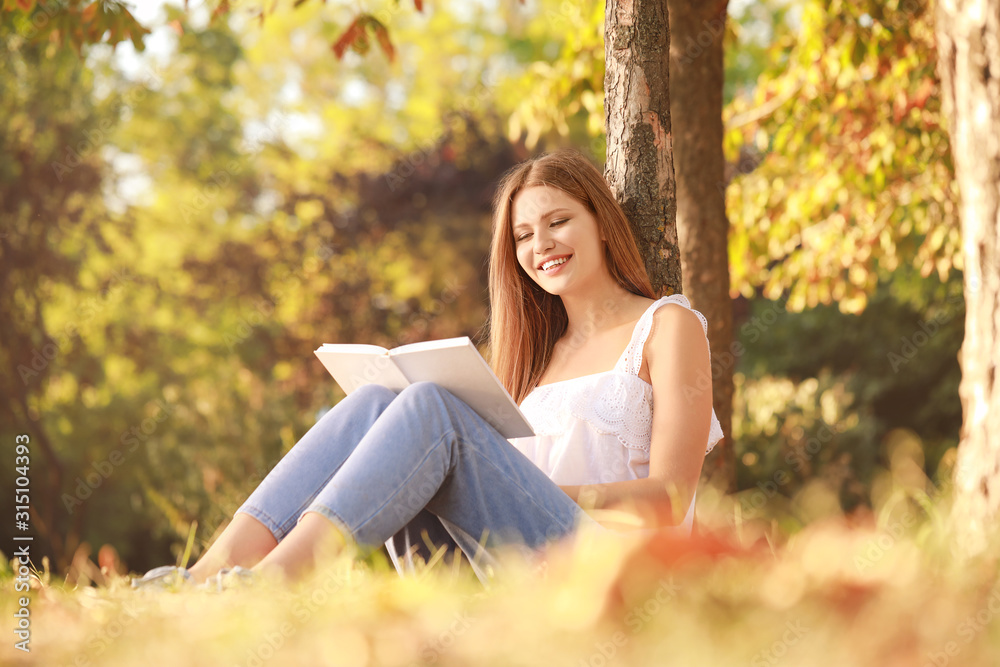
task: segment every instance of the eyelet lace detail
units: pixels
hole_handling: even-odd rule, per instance
[[[621,444],[634,452],[628,457],[648,460],[651,437],[652,417],[652,387],[638,376],[642,361],[642,351],[653,325],[653,314],[657,308],[666,303],[677,303],[694,312],[699,318],[707,337],[707,321],[701,313],[691,308],[688,299],[682,295],[669,295],[652,304],[639,320],[628,345],[613,370],[536,387],[521,404],[521,408],[538,435],[555,436],[570,432],[573,420],[583,420],[599,434],[615,436]],[[713,408],[706,454],[710,452],[724,435]]]
[[[538,435],[558,435],[569,430],[571,420],[578,419],[587,422],[596,432],[615,436],[626,447],[648,452],[652,426],[652,388],[637,376],[612,371],[605,373],[539,387],[526,398],[521,407]]]

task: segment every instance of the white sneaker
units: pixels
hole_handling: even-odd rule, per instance
[[[251,587],[256,580],[256,574],[251,570],[238,565],[231,568],[222,568],[215,574],[208,577],[205,582],[199,585],[199,589],[217,592],[237,588]]]
[[[193,586],[195,582],[193,576],[187,569],[174,566],[161,566],[149,571],[140,578],[131,580],[131,588],[136,589],[176,590],[183,587]]]

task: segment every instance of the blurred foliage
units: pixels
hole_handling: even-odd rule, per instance
[[[3,0],[0,10],[3,14],[4,23],[14,30],[5,33],[5,40],[17,34],[17,39],[36,45],[47,44],[46,51],[50,56],[64,47],[72,48],[79,56],[85,46],[96,44],[116,45],[127,40],[140,52],[144,49],[143,37],[150,32],[137,21],[128,8],[128,3],[117,0],[86,1],[82,0],[67,0],[63,2],[31,0]]]
[[[606,151],[604,132],[605,126],[604,97],[604,3],[591,1],[580,3],[548,1],[540,2],[536,16],[525,24],[521,33],[521,49],[516,43],[512,55],[530,64],[520,76],[509,78],[500,94],[518,99],[508,121],[508,137],[513,141],[523,137],[528,148],[534,148],[543,136],[570,137],[575,145],[588,146],[599,163],[603,163]],[[545,57],[540,60],[532,46],[537,43],[542,44]],[[532,95],[518,95],[518,90],[532,90]]]
[[[944,281],[952,267],[961,269],[956,204],[957,194],[946,129],[942,124],[931,6],[926,0],[891,1],[839,0],[801,3],[797,27],[786,22],[769,48],[768,65],[751,95],[738,95],[723,113],[728,127],[724,147],[731,162],[750,152],[760,164],[732,182],[727,191],[727,208],[732,225],[730,256],[734,290],[749,297],[758,285],[771,300],[787,292],[787,306],[793,310],[836,302],[843,312],[860,313],[880,279],[885,280],[901,264],[912,264],[926,277],[935,272]]]
[[[889,445],[904,433],[920,444],[922,471],[940,484],[947,484],[962,421],[958,388],[960,373],[957,354],[964,336],[964,301],[960,277],[941,284],[934,276],[924,279],[912,267],[902,267],[894,273],[892,283],[880,283],[863,313],[843,314],[835,305],[819,306],[799,313],[789,312],[781,302],[754,300],[748,318],[736,329],[745,351],[738,366],[734,422],[739,489],[768,489],[790,499],[812,479],[823,479],[836,489],[844,509],[872,504],[871,491],[877,470],[889,467]]]
[[[128,9],[128,3],[118,0],[3,0],[0,10],[4,12],[20,37],[35,43],[48,42],[52,49],[73,48],[79,56],[84,46],[107,44],[114,46],[129,39],[138,51],[144,50],[143,38],[150,30],[139,23]],[[392,60],[395,54],[386,25],[375,16],[364,12],[358,13],[331,47],[338,58],[342,58],[347,48],[361,55],[366,54],[370,47],[369,29],[387,57]],[[234,7],[230,0],[214,0],[206,5],[213,23],[226,21],[237,13],[254,18],[262,25],[267,16],[286,9],[277,2],[236,3],[239,7]],[[292,8],[298,8],[309,0],[291,0],[287,5]],[[423,11],[423,0],[413,0],[417,11]],[[190,11],[189,0],[183,0],[184,14]],[[181,25],[179,20],[172,24],[180,31]]]
[[[60,490],[86,461],[102,442],[108,442],[140,413],[141,405],[130,405],[125,396],[113,395],[109,388],[127,368],[102,363],[100,356],[106,345],[101,332],[120,317],[124,284],[133,280],[127,266],[113,260],[114,240],[129,232],[127,222],[109,210],[98,193],[111,174],[101,152],[118,120],[116,105],[90,95],[95,76],[70,52],[49,53],[44,44],[24,43],[18,48],[0,51],[0,155],[0,297],[4,322],[0,330],[0,356],[5,371],[0,375],[4,440],[13,443],[13,431],[22,432],[46,416],[45,428],[33,434],[32,483],[34,498],[40,501],[33,509],[32,521],[60,541],[71,518],[78,528],[82,518],[67,516],[54,506]],[[4,489],[12,488],[13,468],[0,465]],[[0,23],[0,42],[11,45],[11,25]],[[48,400],[60,407],[54,414],[46,411]],[[133,379],[125,393],[137,390],[140,383]],[[76,442],[83,433],[89,442]]]
[[[745,61],[746,73],[760,71],[752,87],[730,79],[735,95],[723,114],[727,122],[725,149],[735,176],[727,190],[733,290],[751,299],[736,327],[747,353],[740,359],[734,420],[739,486],[746,502],[777,491],[788,502],[817,478],[833,485],[844,508],[871,503],[872,484],[879,465],[886,466],[889,445],[905,435],[921,444],[923,472],[944,482],[950,472],[961,423],[958,353],[964,334],[964,303],[960,268],[953,170],[938,98],[931,6],[921,1],[878,3],[852,0],[829,3],[759,3],[744,11],[755,14],[754,34],[770,35],[768,49],[726,54]]]

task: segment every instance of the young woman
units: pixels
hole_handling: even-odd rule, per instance
[[[491,309],[489,344],[494,370],[534,427],[535,437],[507,440],[462,402],[433,383],[416,383],[397,394],[375,384],[358,389],[325,414],[275,467],[239,509],[222,534],[191,569],[157,568],[133,584],[140,585],[175,575],[197,582],[256,569],[294,579],[312,569],[322,546],[354,544],[364,549],[385,545],[401,573],[414,551],[429,556],[423,533],[436,545],[462,550],[483,582],[499,548],[511,546],[533,552],[584,525],[597,526],[586,510],[619,509],[642,521],[645,527],[690,531],[696,487],[705,455],[723,435],[712,407],[710,356],[704,318],[680,295],[655,300],[628,222],[599,171],[578,151],[563,150],[520,163],[503,176],[495,198],[489,274]]]

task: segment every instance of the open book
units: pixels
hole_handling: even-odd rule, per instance
[[[532,428],[517,405],[467,336],[408,344],[389,350],[380,346],[363,344],[324,344],[314,352],[347,395],[365,384],[379,384],[397,392],[414,382],[425,381],[434,382],[466,403],[506,438],[534,436]]]

